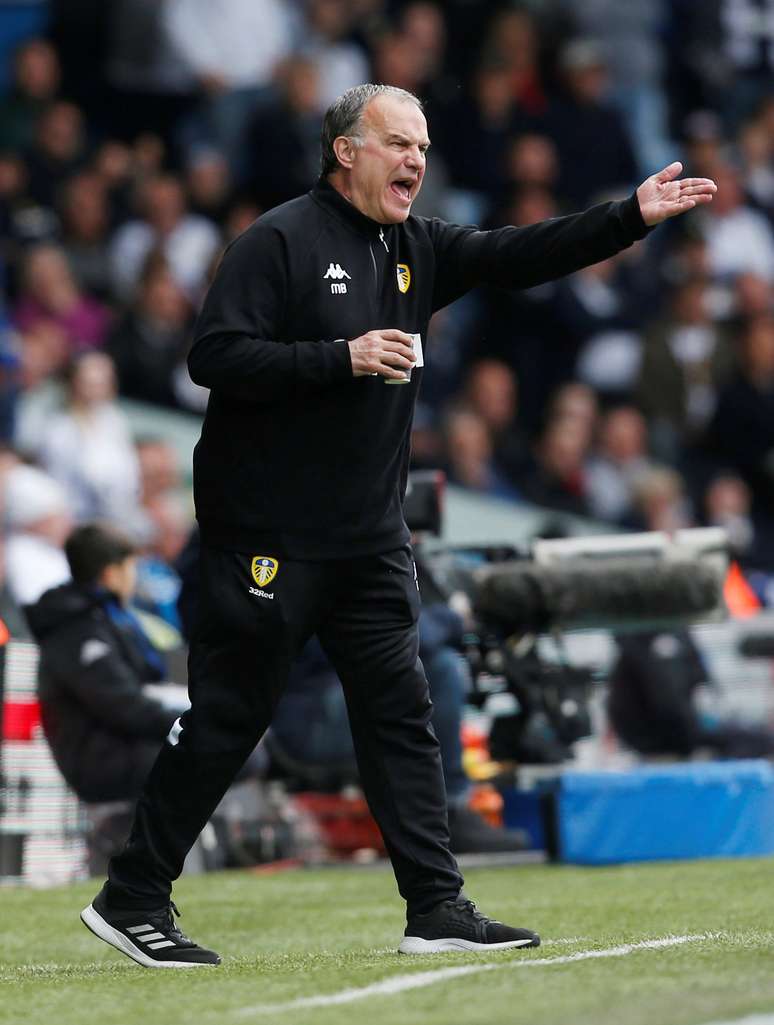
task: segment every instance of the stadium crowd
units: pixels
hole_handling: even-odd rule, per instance
[[[4,503],[3,576],[11,602],[21,606],[69,576],[62,545],[73,525],[101,518],[125,529],[142,549],[138,599],[176,625],[177,577],[172,569],[193,520],[183,467],[161,437],[133,438],[120,398],[201,415],[208,395],[188,377],[186,358],[193,322],[223,248],[262,212],[309,189],[318,175],[320,116],[345,88],[369,80],[411,89],[425,104],[434,149],[414,213],[487,227],[526,224],[629,193],[639,181],[673,159],[682,159],[687,173],[712,177],[720,188],[712,205],[670,224],[618,256],[565,279],[517,294],[481,289],[436,315],[426,352],[429,371],[415,421],[414,465],[445,468],[450,480],[471,490],[634,528],[672,529],[693,524],[724,524],[743,565],[760,572],[763,601],[774,562],[774,62],[774,24],[764,0],[601,0],[506,3],[415,0],[55,0],[33,4],[41,27],[5,55],[5,92],[0,97],[0,482]]]
[[[99,516],[122,523],[159,558],[174,556],[189,515],[171,454],[148,438],[138,451],[116,399],[123,396],[200,413],[208,396],[188,378],[185,360],[191,325],[223,247],[263,210],[305,191],[317,177],[320,114],[348,86],[369,79],[410,88],[426,103],[433,144],[427,179],[414,212],[484,225],[526,224],[620,194],[676,155],[690,172],[715,178],[720,186],[716,203],[614,258],[560,282],[516,294],[480,291],[436,316],[428,349],[429,373],[417,418],[415,464],[445,467],[451,480],[470,489],[633,527],[725,522],[745,557],[765,569],[771,560],[774,409],[774,164],[774,27],[747,16],[755,0],[716,0],[701,4],[639,0],[622,8],[609,0],[507,4],[313,0],[168,0],[39,4],[47,30],[22,40],[8,58],[7,87],[0,103],[0,179],[3,303],[0,386],[5,480],[21,457],[60,483],[62,508],[76,523]],[[20,509],[11,487],[6,558],[9,586],[33,587],[34,571],[15,569],[15,537],[40,510]]]

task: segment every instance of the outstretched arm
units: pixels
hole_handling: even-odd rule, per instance
[[[717,188],[709,179],[676,179],[683,166],[676,162],[649,178],[626,200],[598,205],[578,214],[546,220],[530,226],[501,228],[493,231],[480,231],[434,220],[427,223],[436,258],[436,273],[433,308],[438,309],[464,294],[477,284],[490,284],[506,288],[528,288],[563,276],[613,256],[647,234],[648,230],[665,219],[687,211],[699,204],[709,202]]]

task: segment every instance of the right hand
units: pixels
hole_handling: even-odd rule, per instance
[[[406,371],[410,370],[416,360],[412,346],[412,339],[410,335],[395,329],[369,331],[364,335],[348,341],[354,377],[377,374],[386,378],[405,379]]]

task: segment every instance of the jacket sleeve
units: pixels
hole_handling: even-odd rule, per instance
[[[117,651],[109,634],[96,628],[89,630],[80,630],[68,636],[56,658],[49,661],[49,668],[55,675],[61,688],[77,700],[94,719],[104,724],[108,730],[123,736],[160,740],[165,737],[177,716],[175,711],[165,707],[159,702],[144,695],[141,688],[143,683]]]
[[[284,239],[276,228],[258,223],[233,242],[225,252],[196,324],[193,344],[188,359],[189,372],[194,382],[233,398],[265,403],[269,395],[276,400],[301,386],[316,388],[351,379],[352,371],[348,345],[346,339],[279,342],[286,304],[294,299],[288,295]]]
[[[642,218],[637,197],[634,193],[629,199],[595,206],[582,213],[548,220],[524,227],[506,227],[489,231],[449,224],[435,219],[427,222],[436,258],[433,310],[439,309],[453,301],[478,284],[489,284],[507,288],[528,288],[561,277],[614,255],[645,236],[649,230]]]

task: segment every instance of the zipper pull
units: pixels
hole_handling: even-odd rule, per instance
[[[383,244],[388,254],[389,252],[389,248],[386,241],[383,230],[383,227],[380,227],[379,238]]]

